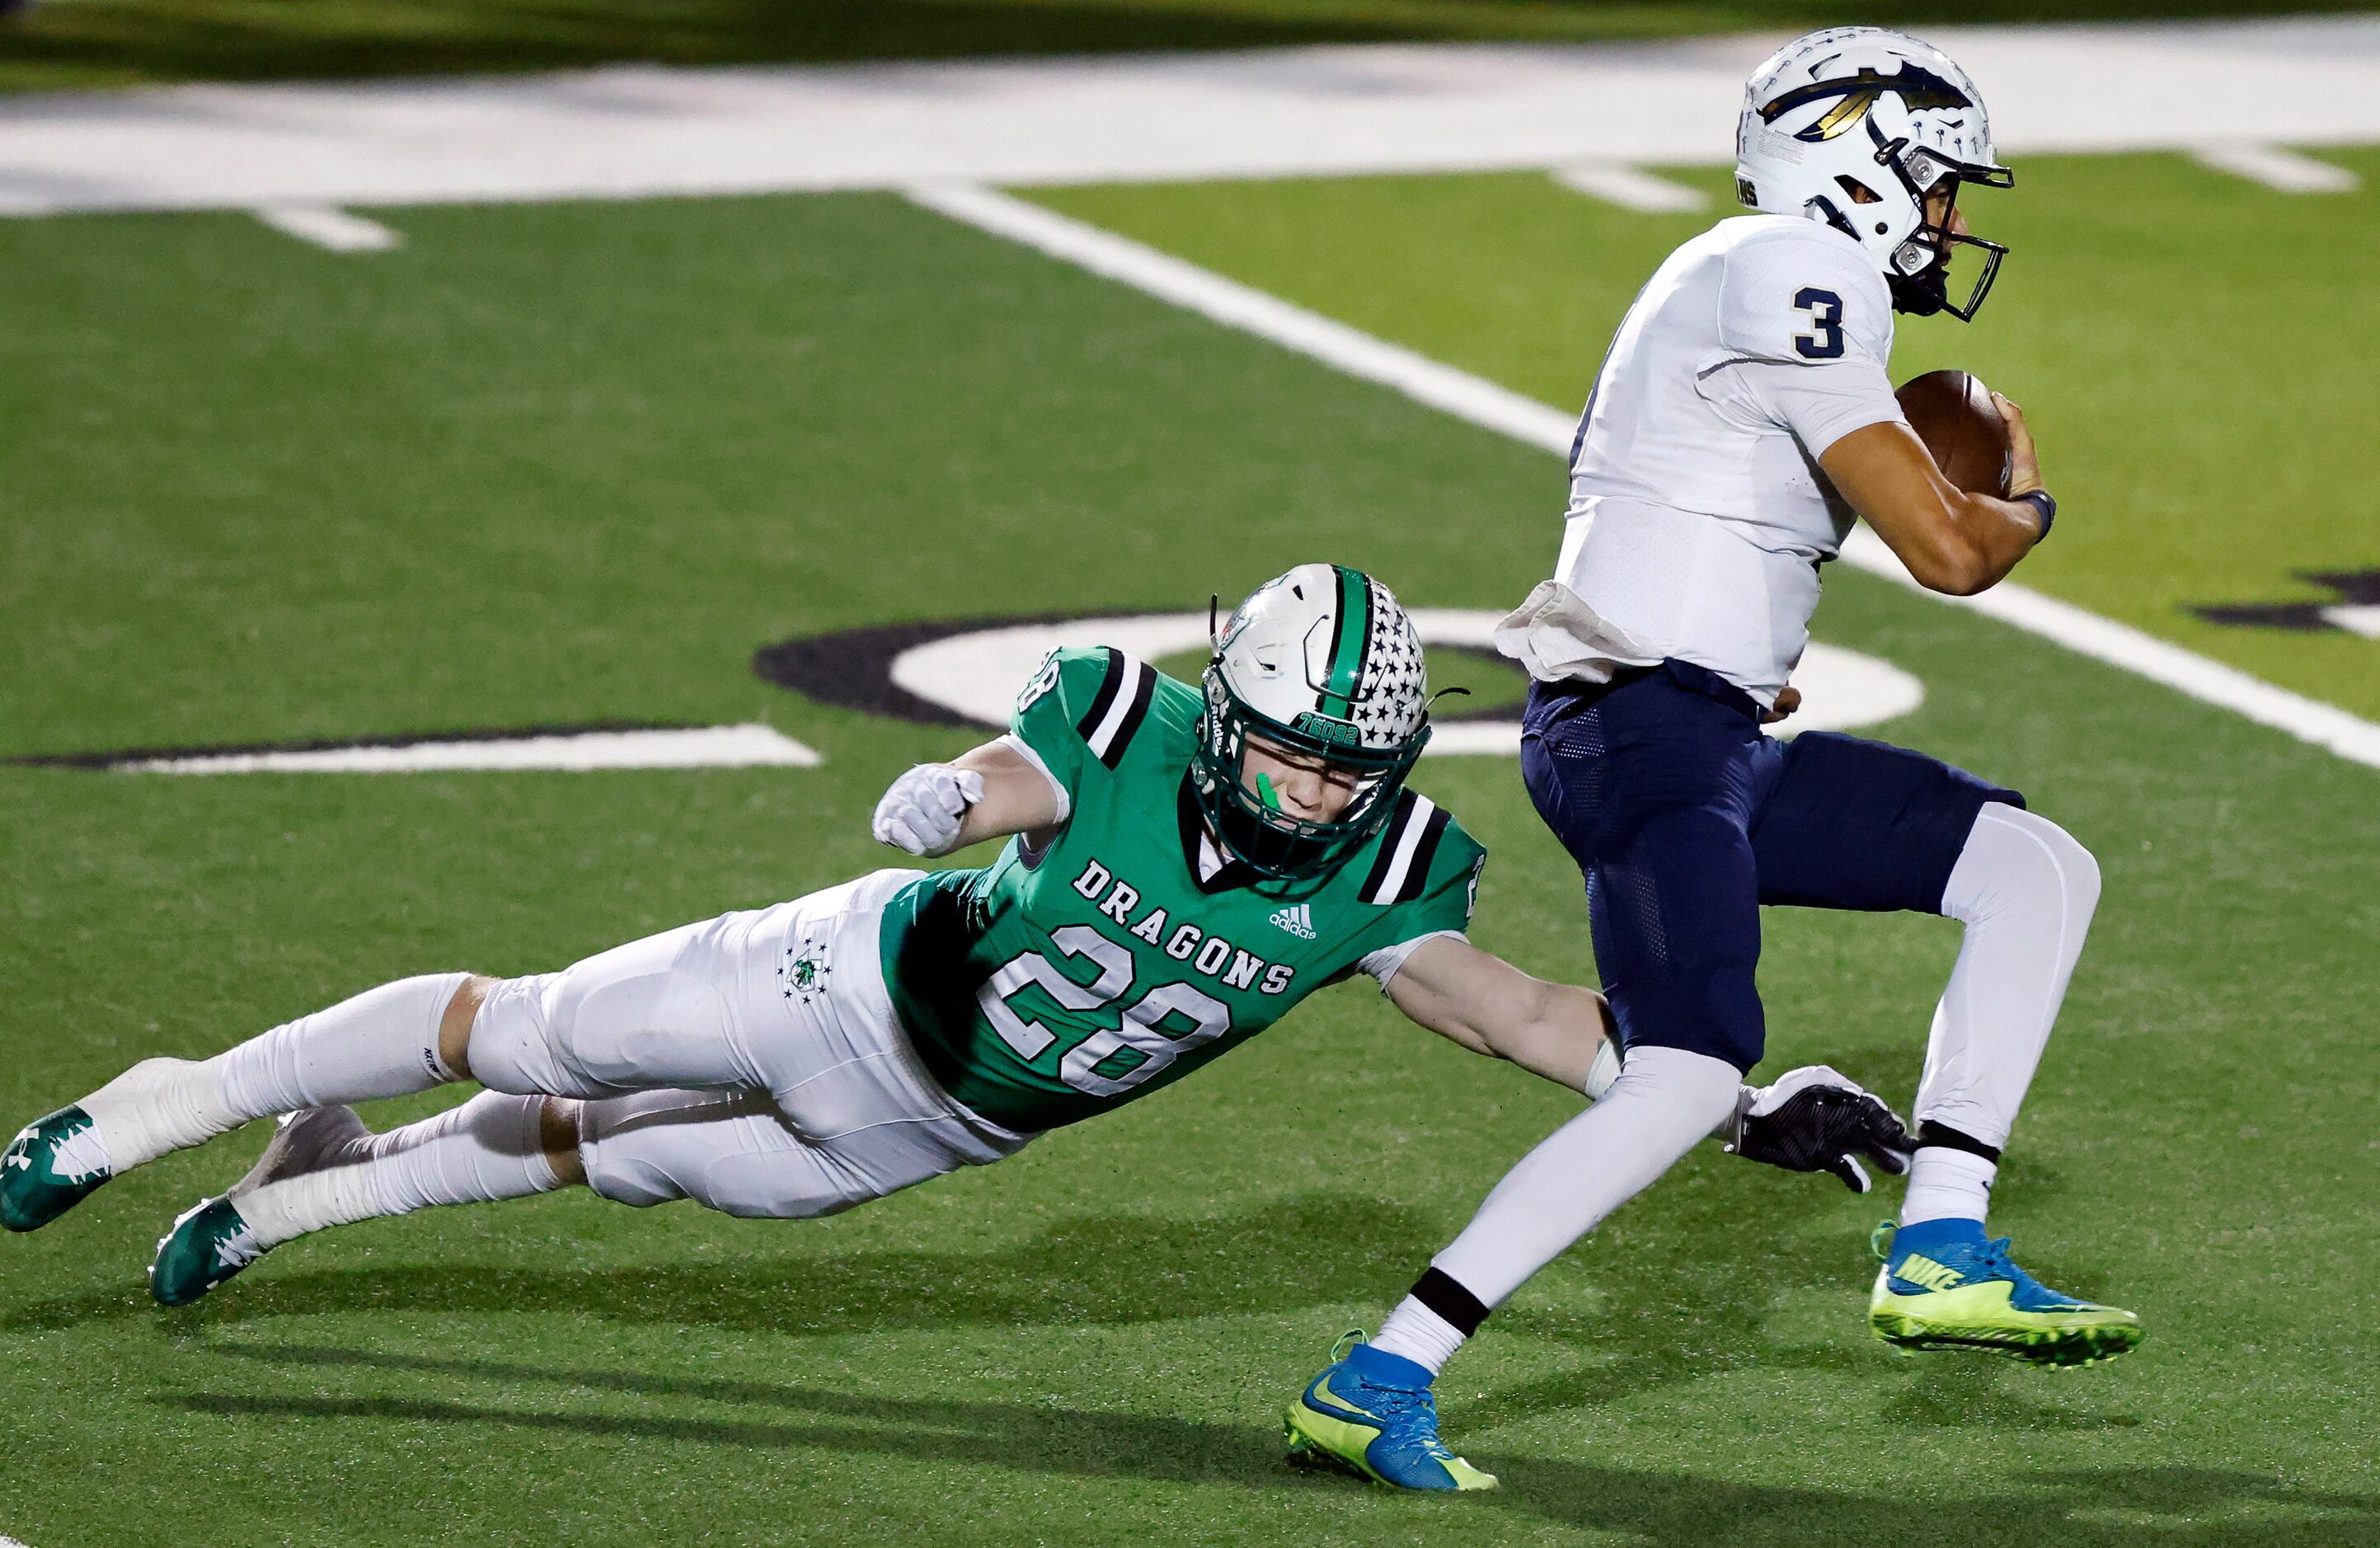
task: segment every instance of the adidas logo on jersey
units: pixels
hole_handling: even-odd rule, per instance
[[[1317,938],[1317,933],[1311,922],[1310,906],[1305,902],[1285,906],[1270,915],[1270,924],[1304,939],[1312,940]]]

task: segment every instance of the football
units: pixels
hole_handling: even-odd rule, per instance
[[[1958,370],[1938,370],[1914,378],[1898,389],[1896,396],[1911,425],[1948,479],[1962,490],[2007,497],[2010,485],[2011,455],[2008,427],[1985,384],[1971,373]]]

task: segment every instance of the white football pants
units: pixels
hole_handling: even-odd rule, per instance
[[[605,1198],[642,1206],[686,1197],[734,1215],[805,1218],[834,1213],[966,1166],[1003,1159],[1029,1140],[969,1113],[931,1081],[897,1022],[882,977],[878,936],[884,902],[919,873],[889,869],[793,901],[680,927],[604,951],[557,973],[502,981],[488,996],[470,1031],[470,1076],[499,1093],[583,1097],[579,1153],[591,1188]]]

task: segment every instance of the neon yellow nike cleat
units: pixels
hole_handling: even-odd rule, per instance
[[[2134,1312],[2071,1298],[2041,1284],[2010,1259],[2008,1238],[1985,1241],[1979,1221],[1942,1220],[1915,1224],[1889,1236],[1880,1227],[1876,1242],[1890,1241],[1870,1299],[1870,1325],[1877,1337],[1903,1351],[1974,1348],[2054,1368],[2071,1368],[2113,1360],[2136,1348],[2143,1334]]]

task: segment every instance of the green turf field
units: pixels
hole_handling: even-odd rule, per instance
[[[151,1241],[262,1146],[251,1131],[135,1174],[41,1235],[0,1240],[0,1532],[32,1544],[747,1540],[829,1542],[2380,1543],[2372,1192],[2380,897],[2371,887],[2374,773],[1971,615],[1852,574],[1832,580],[1819,635],[1919,674],[1927,704],[1883,731],[2024,789],[2102,856],[2107,901],[2003,1179],[1995,1217],[2054,1282],[2141,1310],[2150,1341],[2129,1361],[2058,1377],[1956,1359],[1896,1361],[1865,1336],[1866,1228],[1890,1206],[1704,1151],[1521,1293],[1443,1383],[1450,1437],[1507,1486],[1471,1502],[1397,1497],[1281,1469],[1276,1413],[1342,1328],[1378,1317],[1500,1171],[1577,1102],[1407,1028],[1366,986],[1340,988],[1207,1075],[994,1166],[816,1224],[759,1223],[565,1197],[382,1222],[291,1246],[199,1308],[162,1314],[139,1285]],[[826,754],[813,771],[187,778],[0,768],[0,1126],[34,1117],[149,1052],[199,1053],[382,979],[430,969],[540,970],[651,928],[798,893],[883,862],[864,817],[886,779],[971,738],[822,707],[756,680],[753,649],[790,635],[916,618],[1190,606],[1316,556],[1374,567],[1416,605],[1504,606],[1548,565],[1561,478],[1554,460],[880,196],[385,212],[408,245],[360,260],[307,248],[237,215],[0,222],[0,755],[623,720],[768,720]],[[2297,563],[2369,562],[2372,450],[2305,382],[2310,360],[2372,402],[2348,322],[2380,307],[2369,274],[2333,272],[2330,321],[2298,318],[2313,260],[2235,261],[2222,317],[2031,245],[1959,357],[2027,398],[2073,510],[2038,579],[2143,619],[2194,573],[2152,523],[2161,490],[2192,542],[2225,543],[2216,498],[2251,489],[2240,406],[2278,397],[2268,536],[2225,549],[2222,601],[2267,596]],[[1068,196],[1071,207],[1559,402],[1578,395],[1616,310],[1678,229],[1503,178]],[[1955,933],[1940,921],[1779,913],[1768,921],[1774,1069],[1821,1057],[1905,1102]],[[1591,974],[1574,873],[1530,813],[1510,760],[1432,759],[1417,780],[1491,845],[1477,938],[1547,974]],[[2172,200],[2252,198],[2164,163],[2072,162],[2042,171],[2043,200],[2168,225]],[[2216,329],[2256,316],[2282,331],[2224,387],[2195,377],[2233,334],[2174,342],[2158,310]],[[2372,673],[2367,654],[2256,659],[2272,676]],[[2371,197],[2280,207],[2276,220],[2371,222]],[[2209,411],[2203,439],[2157,427],[2158,393]],[[1332,260],[1354,230],[1381,260]],[[2151,240],[2131,256],[2188,284]]]

